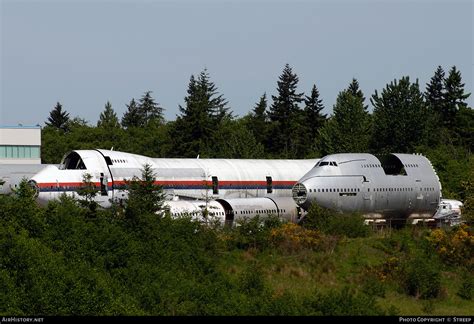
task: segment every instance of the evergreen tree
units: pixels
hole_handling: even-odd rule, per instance
[[[425,93],[425,97],[428,108],[437,114],[442,114],[445,103],[444,85],[445,79],[445,73],[442,67],[438,65],[438,67],[430,81],[427,85]]]
[[[227,119],[223,121],[222,125],[216,133],[215,136],[215,141],[213,155],[210,157],[223,158],[233,158],[250,159],[263,158],[264,154],[264,149],[262,144],[258,142],[250,129],[246,125],[246,120],[242,119],[234,120]]]
[[[249,126],[257,142],[263,144],[266,138],[267,130],[267,103],[266,92],[260,97],[259,102],[256,103],[254,108],[249,116]]]
[[[119,121],[116,114],[113,109],[111,104],[108,100],[105,106],[104,110],[100,115],[99,120],[97,123],[97,127],[112,128],[116,128],[120,127]]]
[[[145,124],[144,116],[143,115],[140,111],[134,98],[133,98],[127,106],[127,110],[122,118],[122,126],[127,129],[131,127],[143,127]]]
[[[62,107],[62,106],[58,101],[56,105],[54,108],[50,113],[48,120],[45,124],[52,127],[66,131],[68,130],[69,114],[64,110],[63,112]]]
[[[388,85],[383,90],[380,96],[376,90],[371,100],[374,107],[373,118],[373,133],[371,141],[371,146],[374,151],[386,153],[394,152],[403,153],[414,152],[415,146],[421,144],[425,131],[427,116],[426,104],[423,99],[423,96],[419,89],[418,80],[414,83],[411,83],[407,75],[399,81],[395,80]]]
[[[304,121],[304,126],[302,134],[305,134],[305,141],[304,145],[307,149],[307,153],[316,151],[314,147],[318,133],[318,132],[324,125],[328,116],[320,111],[324,110],[324,106],[321,99],[319,99],[319,92],[316,86],[317,85],[313,85],[310,96],[305,96]]]
[[[156,184],[155,185],[156,176],[150,164],[144,164],[142,171],[142,178],[135,177],[127,183],[129,192],[125,211],[125,215],[131,220],[135,222],[139,222],[141,217],[147,214],[155,214],[162,211],[165,197],[162,187]]]
[[[360,88],[358,82],[354,77],[347,90],[353,95],[353,96],[358,97],[362,100],[363,103],[365,101],[365,97],[364,97],[363,93]],[[367,106],[366,107],[367,109]]]
[[[80,187],[77,191],[78,195],[83,198],[79,200],[79,204],[86,208],[90,209],[91,215],[94,215],[97,208],[99,206],[95,199],[99,191],[95,184],[92,180],[92,175],[88,173],[84,173],[83,176],[82,183]]]
[[[148,125],[152,120],[160,124],[164,123],[163,108],[158,105],[151,96],[151,91],[147,91],[142,97],[139,101],[138,109],[143,118],[145,125]]]
[[[320,131],[320,135],[319,144],[322,155],[346,152],[367,152],[369,144],[371,124],[371,119],[364,101],[365,99],[362,92],[359,88],[357,80],[353,79],[351,83],[347,89],[339,93],[336,103],[333,108],[333,115]]]
[[[442,121],[442,116],[445,105],[445,92],[444,87],[445,77],[444,79],[445,73],[442,67],[439,65],[430,81],[427,85],[424,95],[428,112],[423,138],[424,144],[428,146],[434,146],[438,145],[442,142],[451,142],[451,137],[447,129],[442,127],[444,124]]]
[[[206,68],[197,79],[192,75],[189,83],[184,107],[180,105],[179,108],[181,115],[177,117],[176,121],[172,130],[172,136],[175,140],[175,154],[180,157],[186,157],[207,156],[212,155],[212,145],[215,133],[221,126],[222,121],[226,119],[233,119],[223,95],[218,94],[217,88],[214,83],[210,81]]]
[[[271,123],[271,130],[269,146],[270,151],[284,158],[292,157],[293,158],[301,157],[303,149],[301,139],[294,130],[301,127],[302,114],[299,105],[303,100],[303,93],[297,93],[297,86],[299,79],[297,75],[292,70],[288,63],[286,64],[277,84],[278,96],[272,96],[273,102],[268,113]]]
[[[444,83],[445,93],[444,98],[445,104],[443,107],[442,118],[444,125],[450,129],[454,128],[454,122],[457,113],[461,107],[465,107],[468,105],[464,102],[470,95],[470,93],[464,93],[464,83],[462,83],[461,73],[453,66],[449,72],[449,74]]]

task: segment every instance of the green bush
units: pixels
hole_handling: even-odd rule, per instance
[[[377,303],[374,297],[359,293],[355,293],[346,288],[339,291],[331,291],[325,294],[321,293],[317,293],[311,298],[304,303],[309,315],[338,316],[345,316],[349,315],[353,316],[362,315],[371,315],[369,316],[385,315],[384,311]]]
[[[463,275],[462,279],[461,286],[458,291],[457,294],[459,296],[463,299],[468,300],[472,300],[474,292],[474,276],[470,273],[466,271]]]
[[[416,255],[409,259],[402,265],[401,276],[401,280],[406,293],[417,298],[425,299],[429,299],[438,297],[441,287],[441,281],[440,264],[435,260],[423,255]]]
[[[363,237],[368,237],[372,230],[367,226],[364,223],[362,215],[356,213],[346,214],[336,212],[319,206],[314,203],[310,208],[308,213],[305,217],[303,224],[306,228],[316,229],[326,234],[333,235],[342,235],[350,238]]]

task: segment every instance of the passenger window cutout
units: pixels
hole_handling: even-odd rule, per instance
[[[218,186],[218,177],[216,176],[212,176],[212,186],[213,194],[217,194],[219,193]]]
[[[107,177],[106,175],[105,177],[103,173],[100,173],[100,188],[101,196],[107,196],[108,194],[108,190],[107,186],[108,182]]]
[[[273,191],[272,181],[272,177],[271,176],[267,176],[266,178],[267,188],[267,193],[272,193]]]

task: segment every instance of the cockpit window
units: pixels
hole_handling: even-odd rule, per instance
[[[64,158],[63,163],[61,163],[60,169],[67,169],[71,170],[86,169],[85,165],[79,154],[76,152],[71,152]]]
[[[333,161],[324,161],[322,162],[318,162],[315,167],[324,166],[337,166],[337,163]]]

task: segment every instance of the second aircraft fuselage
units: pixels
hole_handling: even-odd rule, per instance
[[[323,157],[313,169],[303,176],[293,188],[293,197],[296,203],[307,210],[313,202],[323,207],[346,212],[359,212],[368,217],[431,217],[438,206],[441,196],[441,186],[438,178],[430,162],[424,156],[411,154],[390,154],[383,161],[370,154],[336,154]]]

